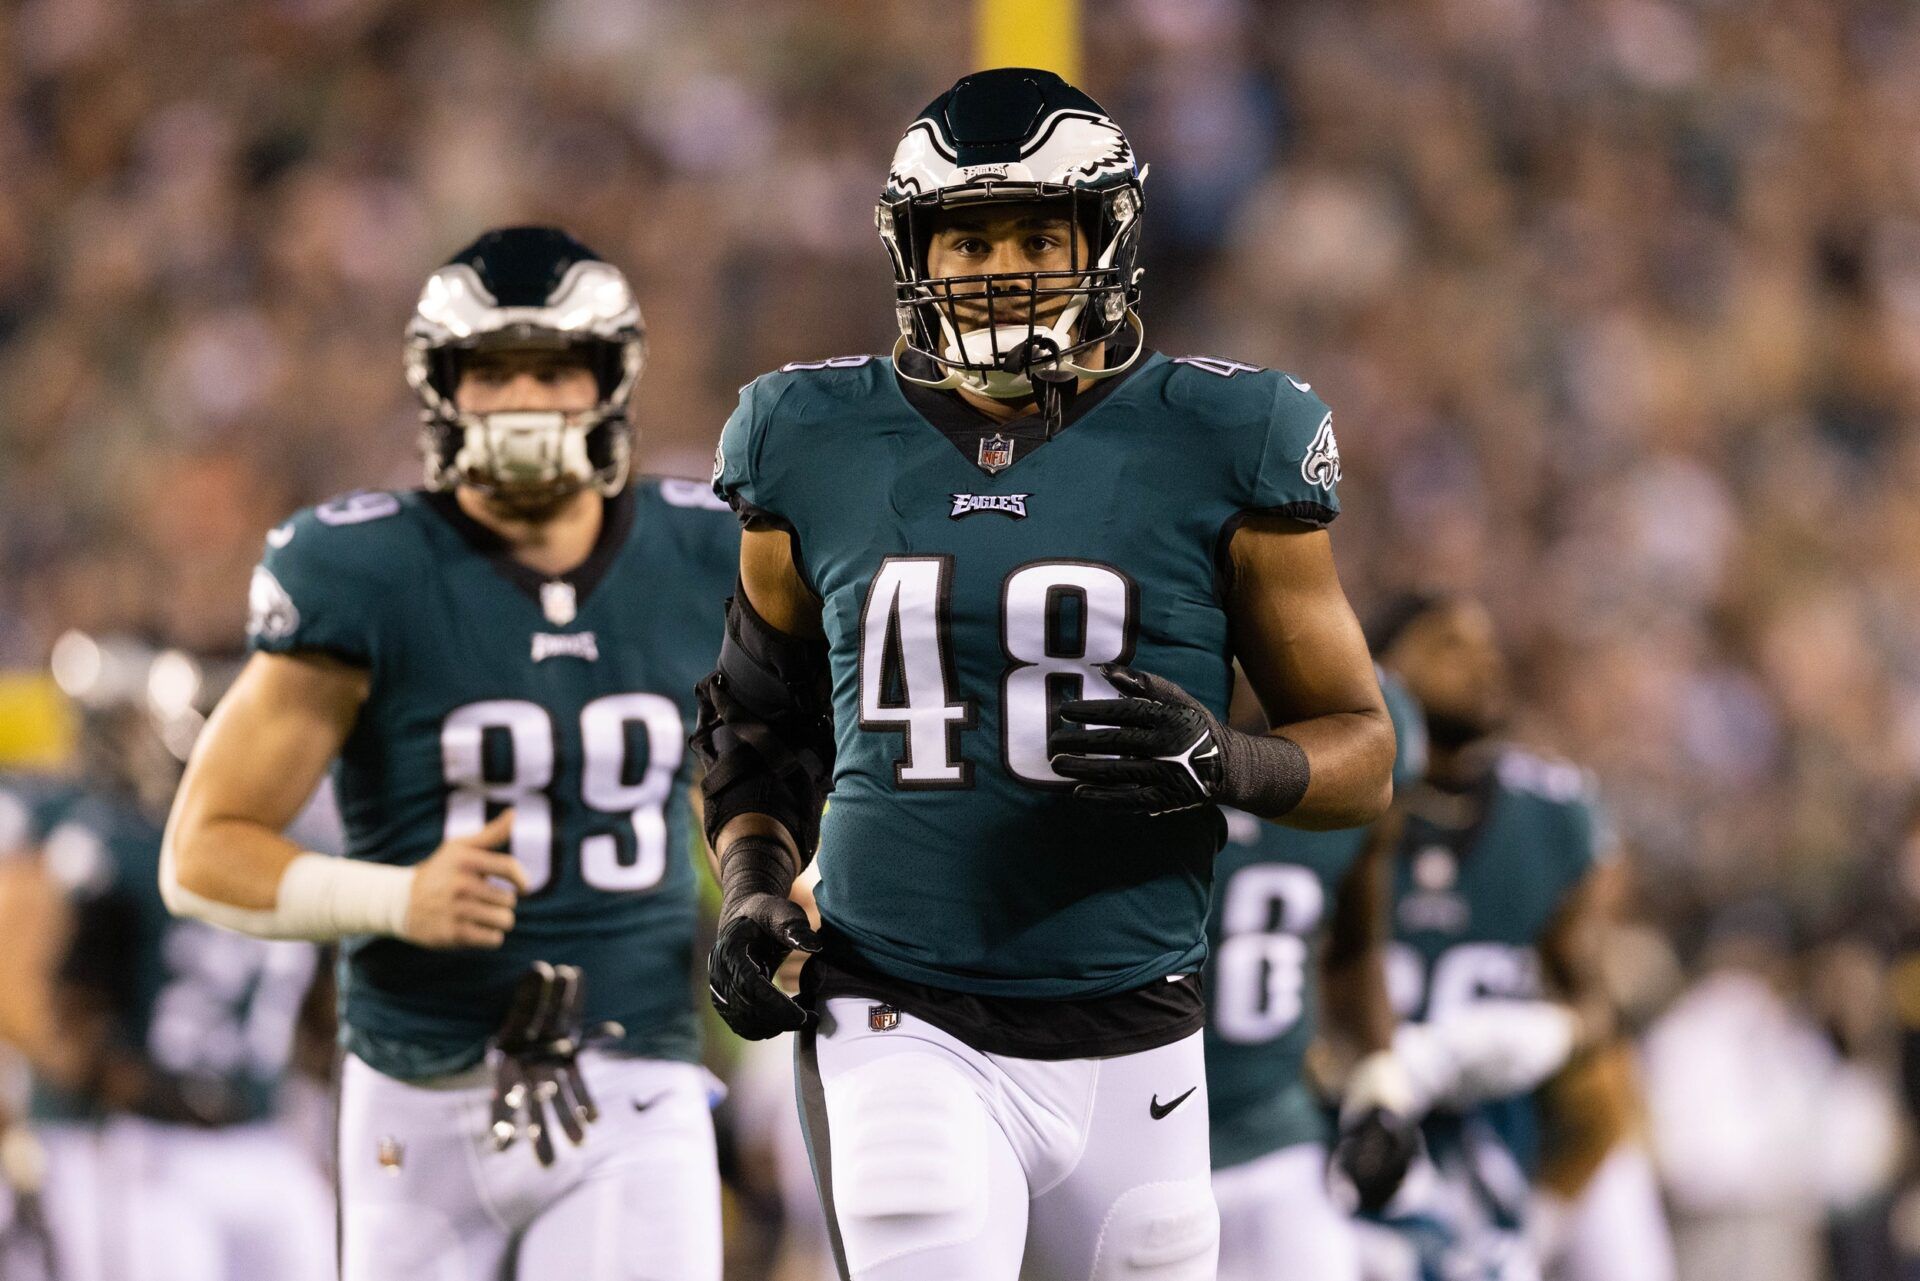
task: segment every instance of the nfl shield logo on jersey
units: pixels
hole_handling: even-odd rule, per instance
[[[869,1007],[869,1026],[871,1031],[878,1032],[890,1031],[898,1027],[900,1015],[898,1009],[890,1005],[878,1004]]]
[[[555,626],[567,626],[577,617],[577,594],[573,585],[563,581],[555,580],[543,583],[540,593],[541,606],[546,619]]]
[[[1014,460],[1014,441],[997,433],[990,437],[982,439],[979,444],[977,458],[977,465],[991,474],[1011,465]]]

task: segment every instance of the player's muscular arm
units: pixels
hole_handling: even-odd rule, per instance
[[[791,636],[815,639],[822,637],[821,603],[807,588],[794,562],[789,534],[767,526],[748,526],[741,538],[740,585],[754,611],[774,629]],[[796,875],[803,862],[792,836],[779,821],[763,814],[741,814],[729,819],[708,851],[715,878],[720,879],[720,854],[742,836],[761,836],[787,846]]]
[[[513,857],[495,851],[508,837],[511,814],[503,814],[472,838],[448,842],[417,868],[400,868],[307,854],[281,833],[311,795],[352,728],[367,695],[370,677],[362,670],[319,655],[255,655],[213,715],[195,747],[169,819],[162,859],[162,888],[172,911],[259,936],[322,939],[365,933],[393,934],[428,947],[494,947],[512,927],[516,888],[524,888],[524,874]]]
[[[747,1039],[760,1039],[804,1025],[805,1013],[772,980],[789,951],[819,951],[820,944],[803,908],[791,899],[795,879],[809,860],[832,764],[831,717],[827,702],[821,606],[800,577],[786,532],[750,526],[742,537],[740,589],[728,616],[728,636],[716,672],[700,685],[701,716],[691,743],[704,769],[705,825],[723,895],[719,933],[709,961],[709,983],[716,1007],[732,1029]]]
[[[1292,827],[1335,830],[1362,825],[1380,816],[1390,802],[1395,740],[1364,637],[1339,581],[1328,534],[1279,518],[1255,517],[1236,531],[1229,548],[1232,572],[1229,605],[1235,651],[1273,726],[1269,733],[1297,743],[1309,764],[1309,785],[1296,807],[1279,820]]]

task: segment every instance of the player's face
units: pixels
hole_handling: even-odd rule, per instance
[[[1504,719],[1508,697],[1507,672],[1491,616],[1484,607],[1470,601],[1454,601],[1436,607],[1411,624],[1386,657],[1391,667],[1400,675],[1425,712],[1431,726],[1456,728],[1461,736],[1490,732]]]
[[[463,363],[454,399],[461,412],[478,413],[543,411],[578,412],[593,409],[598,399],[598,381],[585,361],[570,352],[508,351],[476,353]]]
[[[1073,271],[1087,266],[1087,238],[1061,208],[1042,205],[962,207],[947,214],[931,237],[927,253],[927,273],[932,278]],[[975,282],[954,287],[956,298],[978,297],[979,301],[960,301],[955,309],[959,323],[966,328],[1027,323],[1033,310],[1032,297],[1023,289],[990,298],[988,282]],[[1064,297],[1043,300],[1037,320],[1047,323],[1068,304]],[[1042,281],[1042,286],[1062,283]]]

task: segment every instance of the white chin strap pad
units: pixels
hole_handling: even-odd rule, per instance
[[[471,416],[464,430],[462,446],[452,462],[461,478],[481,478],[503,486],[537,485],[567,483],[583,485],[591,482],[595,473],[587,454],[587,435],[592,424],[557,411],[512,411]]]
[[[1051,340],[1059,351],[1072,345],[1071,328],[1073,316],[1062,316],[1064,324],[1055,326],[1004,325],[978,329],[957,336],[943,318],[946,357],[957,364],[984,365],[992,363],[1031,340]],[[1025,371],[1011,372],[1000,370],[965,369],[958,371],[963,386],[994,398],[1017,399],[1033,394],[1032,384]]]

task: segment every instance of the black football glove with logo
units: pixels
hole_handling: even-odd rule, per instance
[[[1302,748],[1285,737],[1247,734],[1226,727],[1177,683],[1112,662],[1099,669],[1121,698],[1070,700],[1059,709],[1063,722],[1048,737],[1053,769],[1078,783],[1073,796],[1091,803],[1154,815],[1184,810],[1214,802],[1232,805],[1260,817],[1277,818],[1293,809],[1307,790],[1309,766]]]
[[[537,961],[516,983],[502,1027],[489,1041],[488,1059],[493,1075],[490,1130],[495,1151],[503,1151],[525,1133],[540,1164],[550,1167],[556,1155],[547,1115],[550,1108],[570,1142],[577,1146],[585,1141],[586,1127],[598,1119],[598,1112],[580,1072],[576,1057],[583,1048],[621,1038],[625,1031],[618,1023],[604,1022],[590,1029],[582,1026],[585,980],[578,967]]]
[[[1330,1159],[1335,1172],[1352,1185],[1361,1213],[1381,1214],[1393,1198],[1423,1146],[1418,1123],[1391,1110],[1376,1106],[1343,1123]]]
[[[782,880],[792,883],[791,857],[780,843],[764,837],[743,837],[731,843],[722,858],[723,903],[720,929],[709,959],[709,986],[715,1008],[730,1029],[746,1040],[762,1040],[805,1027],[812,1016],[773,982],[773,976],[791,951],[820,952],[822,944],[802,908],[786,896]]]

